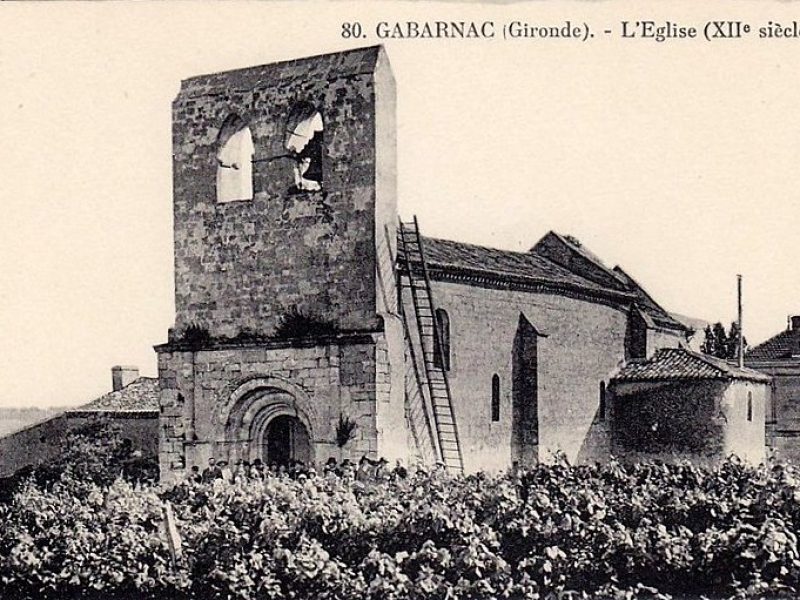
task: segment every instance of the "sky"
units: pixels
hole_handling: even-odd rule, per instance
[[[752,346],[785,328],[787,315],[800,313],[799,179],[800,133],[798,40],[656,41],[619,38],[620,20],[648,18],[701,25],[709,18],[791,21],[791,3],[595,3],[308,3],[267,2],[0,3],[0,203],[0,406],[60,406],[82,404],[109,390],[112,364],[137,364],[144,375],[156,375],[155,344],[164,342],[173,320],[171,173],[171,104],[182,78],[383,42],[397,81],[399,205],[403,217],[418,216],[423,234],[514,250],[526,251],[549,230],[574,235],[610,266],[619,264],[669,310],[707,320],[729,322],[736,316],[736,273],[744,277],[745,334]],[[445,40],[377,39],[377,22],[437,19],[562,25],[566,20],[616,32],[585,43],[566,40]],[[342,39],[342,21],[362,23],[366,39]]]

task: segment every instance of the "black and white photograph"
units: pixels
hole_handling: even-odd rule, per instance
[[[0,5],[0,340],[0,598],[19,600],[468,600],[738,600],[800,597],[800,105],[800,15],[794,2],[319,2],[165,0],[137,2],[6,2]]]

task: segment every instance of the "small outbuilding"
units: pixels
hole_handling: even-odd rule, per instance
[[[140,377],[138,367],[116,366],[112,368],[112,390],[88,403],[59,413],[47,419],[0,437],[0,478],[10,477],[20,469],[52,460],[62,452],[65,438],[71,432],[98,420],[111,423],[118,428],[122,438],[130,443],[133,450],[138,451],[145,457],[156,457],[158,449],[159,403],[159,387],[157,378]]]
[[[609,387],[609,408],[612,426],[612,453],[623,460],[659,459],[668,461],[687,460],[697,463],[713,463],[733,455],[754,464],[765,460],[765,406],[771,379],[767,376],[748,368],[740,368],[721,360],[681,348],[662,348],[648,360],[629,362],[611,381]]]
[[[766,421],[767,443],[773,456],[780,460],[800,462],[800,316],[791,316],[786,329],[745,353],[745,365],[771,376],[772,384],[767,404],[767,417]]]

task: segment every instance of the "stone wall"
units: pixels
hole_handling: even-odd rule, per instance
[[[59,454],[62,440],[69,428],[68,421],[63,413],[0,438],[0,477],[7,477],[14,474],[18,470],[26,466],[38,464],[50,460]]]
[[[233,336],[245,329],[270,334],[290,307],[325,318],[346,330],[374,330],[378,326],[376,290],[376,236],[396,221],[394,86],[383,50],[373,48],[199,77],[185,81],[173,105],[173,115],[176,329],[196,322],[215,336]],[[322,191],[296,193],[292,188],[292,161],[284,158],[268,159],[287,154],[283,146],[287,116],[293,105],[302,99],[318,106],[324,121],[323,165],[324,177]],[[255,150],[253,201],[217,203],[215,196],[217,138],[225,120],[235,113],[251,128]]]
[[[488,289],[455,283],[434,281],[432,285],[435,305],[446,310],[450,319],[451,357],[450,383],[467,471],[505,468],[511,464],[512,410],[512,370],[514,341],[522,314],[540,334],[537,343],[538,365],[538,460],[550,460],[555,452],[564,452],[570,461],[586,462],[607,457],[609,449],[607,423],[598,416],[601,382],[607,382],[625,357],[624,348],[627,315],[625,311],[601,304],[554,294]],[[491,380],[495,373],[500,379],[500,421],[491,421]]]
[[[380,451],[377,424],[377,411],[402,411],[402,397],[399,409],[393,405],[388,388],[388,358],[383,333],[367,336],[352,336],[306,346],[257,345],[198,351],[172,351],[163,347],[159,353],[159,373],[162,410],[160,448],[162,479],[167,481],[179,476],[187,466],[197,465],[202,468],[210,457],[229,460],[244,456],[253,440],[246,426],[249,421],[234,429],[230,428],[231,416],[238,408],[234,404],[249,401],[240,391],[248,388],[252,396],[273,389],[290,398],[312,437],[314,462],[321,463],[330,457],[358,459],[363,453],[376,458]],[[357,422],[356,437],[341,450],[336,445],[336,428],[340,415]],[[392,435],[391,427],[383,426],[386,436]]]
[[[8,477],[23,467],[39,464],[53,459],[62,451],[64,439],[69,432],[84,425],[95,419],[102,418],[108,419],[112,424],[120,428],[120,436],[131,440],[134,449],[141,451],[145,457],[156,457],[158,449],[158,431],[159,421],[157,413],[130,414],[118,413],[103,415],[80,416],[66,412],[51,418],[0,438],[0,477]]]
[[[648,329],[647,334],[648,356],[652,356],[657,349],[666,348],[679,348],[687,345],[688,343],[685,337],[681,332],[672,330]]]
[[[724,456],[734,454],[754,464],[762,463],[766,456],[765,431],[765,410],[768,392],[770,384],[738,380],[734,380],[727,388],[721,404],[721,409],[726,417]],[[750,413],[748,416],[748,398],[750,402]]]
[[[800,362],[784,361],[788,364],[768,366],[752,366],[758,370],[772,376],[772,385],[768,395],[766,414],[767,424],[767,442],[773,455],[776,459],[800,463]]]
[[[609,415],[612,426],[612,453],[625,461],[655,460],[690,460],[698,464],[712,464],[732,454],[755,463],[764,459],[764,408],[767,384],[738,380],[700,380],[686,381],[634,383],[615,383],[610,389]],[[747,394],[752,396],[752,420],[747,419]]]

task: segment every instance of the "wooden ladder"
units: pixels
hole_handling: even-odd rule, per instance
[[[401,318],[404,336],[405,367],[404,374],[405,408],[406,416],[415,445],[421,459],[428,464],[439,459],[440,454],[434,429],[431,421],[429,403],[425,393],[427,386],[426,381],[421,372],[421,363],[418,358],[414,345],[410,322],[400,290],[400,279],[397,278],[397,297],[398,313]],[[392,252],[392,246],[389,229],[385,226],[386,245],[393,270],[398,264]],[[397,234],[393,232],[395,242],[397,240]]]
[[[456,473],[464,473],[463,460],[448,378],[441,336],[436,317],[429,277],[424,257],[424,253],[417,220],[415,215],[412,223],[399,223],[399,229],[401,284],[409,289],[413,304],[425,372],[441,459],[449,471]],[[407,277],[407,284],[403,284],[403,276]],[[435,356],[433,352],[438,352],[439,356]]]

